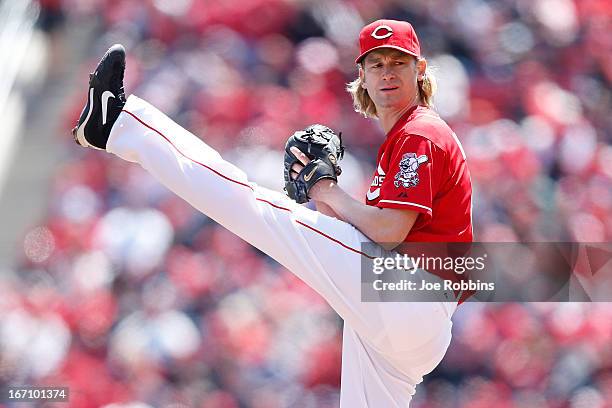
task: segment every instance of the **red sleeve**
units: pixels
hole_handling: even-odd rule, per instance
[[[433,172],[438,160],[431,141],[423,137],[415,135],[408,135],[397,142],[392,152],[386,177],[381,187],[381,197],[376,205],[381,208],[410,209],[423,214],[427,222],[432,216],[432,201],[435,194],[433,182]]]

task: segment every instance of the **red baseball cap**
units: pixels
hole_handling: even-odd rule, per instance
[[[358,63],[364,58],[366,54],[373,50],[383,48],[392,48],[420,58],[420,47],[419,40],[413,27],[410,23],[403,21],[381,19],[373,22],[367,25],[361,30],[359,39],[360,47],[360,56],[354,61]]]

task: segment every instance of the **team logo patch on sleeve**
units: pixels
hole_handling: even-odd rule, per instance
[[[420,165],[426,163],[429,158],[425,155],[418,156],[414,153],[407,153],[403,155],[399,165],[399,170],[395,177],[394,185],[398,188],[401,187],[407,188],[417,186],[419,182],[419,178],[417,171]]]

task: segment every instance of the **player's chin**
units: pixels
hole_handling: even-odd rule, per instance
[[[399,94],[387,93],[385,94],[379,94],[378,96],[375,104],[378,106],[386,108],[392,107],[398,104],[398,102],[402,100],[402,99]]]

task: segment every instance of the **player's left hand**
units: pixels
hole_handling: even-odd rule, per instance
[[[341,138],[341,134],[337,135],[329,128],[318,123],[296,132],[290,136],[285,146],[284,167],[285,190],[288,196],[300,204],[308,202],[311,197],[309,192],[313,186],[323,179],[329,179],[336,181],[341,171],[338,161],[342,158],[344,151]]]

